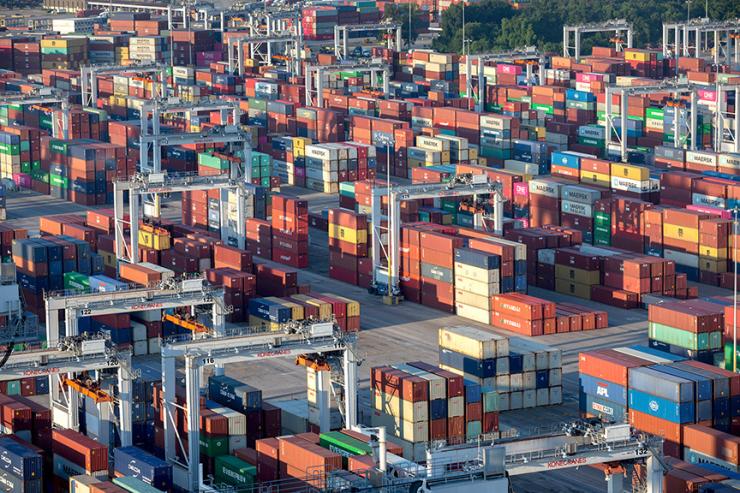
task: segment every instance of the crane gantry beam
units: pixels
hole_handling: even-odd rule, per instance
[[[127,72],[148,73],[152,73],[159,74],[160,80],[158,85],[159,89],[158,97],[163,98],[167,96],[167,69],[165,65],[160,63],[155,64],[123,65],[93,65],[81,67],[80,72],[81,77],[80,81],[81,97],[83,107],[95,107],[98,97],[98,89],[96,77],[99,75],[113,75]]]
[[[201,338],[190,340],[174,338],[164,341],[162,348],[162,380],[164,400],[165,459],[176,465],[173,477],[176,484],[187,491],[197,491],[201,481],[200,469],[199,422],[199,390],[201,385],[200,370],[205,367],[239,362],[256,361],[277,358],[294,358],[303,354],[333,355],[341,361],[343,377],[345,417],[347,427],[355,426],[357,417],[357,362],[355,358],[355,338],[353,334],[342,333],[334,322],[314,322],[286,324],[278,331],[254,327],[230,329],[219,335],[205,335]],[[186,401],[184,407],[177,404],[175,399],[176,363],[181,357],[185,363]],[[175,418],[176,408],[187,409],[188,416],[187,448],[183,447]],[[177,458],[177,447],[179,443],[187,460],[183,465]],[[320,411],[328,413],[328,406],[324,406]]]
[[[606,32],[614,32],[618,39],[615,43],[617,51],[621,51],[624,41],[618,38],[624,33],[626,33],[626,38],[627,48],[632,48],[633,37],[633,28],[632,24],[623,19],[615,19],[602,22],[597,22],[578,25],[563,26],[563,57],[574,57],[577,63],[580,61],[581,51],[581,37],[583,33]],[[571,44],[571,36],[573,39],[573,44]]]
[[[385,64],[361,63],[356,64],[318,65],[307,66],[306,71],[305,83],[306,91],[306,106],[312,106],[323,107],[323,79],[322,74],[349,71],[363,72],[370,73],[372,86],[377,87],[377,75],[382,72],[383,76],[382,85],[384,95],[389,94],[389,82],[391,74],[391,70],[389,66]]]
[[[466,55],[466,97],[473,98],[472,84],[473,60],[477,61],[478,95],[478,100],[476,106],[476,111],[481,112],[485,111],[485,97],[487,81],[484,72],[484,66],[486,62],[510,62],[515,63],[524,62],[526,71],[527,85],[531,85],[533,76],[532,71],[532,64],[537,62],[538,68],[538,81],[539,85],[543,85],[545,81],[544,71],[545,69],[545,59],[543,55],[537,51],[536,47],[532,46],[517,50],[497,53]]]
[[[389,33],[393,32],[395,36],[387,40],[388,48],[400,51],[402,46],[401,35],[401,25],[396,23],[378,23],[376,24],[368,24],[334,25],[334,48],[335,56],[340,60],[348,59],[348,43],[349,33],[360,31],[379,31]]]
[[[487,175],[456,175],[448,183],[436,183],[409,185],[399,185],[386,188],[379,186],[373,188],[371,205],[372,209],[371,221],[373,270],[373,289],[377,294],[386,295],[392,298],[393,304],[400,294],[400,230],[401,226],[400,203],[405,200],[428,199],[437,199],[445,197],[471,196],[493,194],[494,231],[501,235],[503,227],[503,200],[501,184],[497,182],[490,182]],[[388,214],[384,217],[381,207],[383,195],[388,195]],[[382,243],[383,237],[387,237],[387,248]],[[387,226],[382,225],[385,219]]]
[[[138,236],[140,209],[139,198],[147,194],[173,193],[202,190],[220,190],[221,238],[228,244],[234,243],[240,248],[244,248],[245,238],[245,222],[246,218],[245,205],[246,196],[255,194],[255,187],[242,178],[233,178],[229,175],[202,176],[189,174],[173,175],[165,173],[141,173],[128,180],[114,181],[114,202],[116,253],[118,259],[132,263],[139,263],[138,246]],[[233,231],[226,226],[228,214],[228,195],[230,191],[236,194],[236,219]],[[128,212],[129,216],[126,220],[124,197],[127,191],[129,195]],[[126,232],[127,226],[129,230],[128,243]]]

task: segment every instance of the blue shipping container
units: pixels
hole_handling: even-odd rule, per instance
[[[28,448],[10,438],[4,437],[0,437],[0,469],[8,473],[27,481],[42,478],[43,470],[43,461],[42,457]]]
[[[580,387],[583,392],[590,395],[613,402],[622,406],[627,406],[627,391],[626,387],[604,380],[593,377],[589,375],[581,374],[579,377]]]
[[[137,447],[130,446],[118,448],[114,450],[114,470],[122,475],[137,478],[150,485],[161,490],[168,490],[172,488],[172,465],[157,457]]]
[[[676,423],[689,423],[694,421],[695,417],[695,402],[690,402],[678,403],[642,392],[630,389],[628,392],[629,402],[629,408],[656,417]]]

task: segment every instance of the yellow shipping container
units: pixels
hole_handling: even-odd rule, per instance
[[[605,174],[590,171],[582,170],[580,172],[580,178],[582,183],[586,183],[609,187],[611,186],[610,176]]]
[[[699,233],[698,229],[691,228],[665,223],[663,225],[663,233],[664,237],[690,242],[698,243]]]
[[[557,279],[556,277],[555,282],[556,292],[557,292],[574,296],[588,300],[591,298],[591,286],[586,284],[571,282],[565,279]]]
[[[321,293],[335,298],[336,298],[346,303],[346,316],[351,317],[360,316],[360,304],[358,301],[331,293]]]
[[[648,168],[634,165],[628,165],[620,163],[611,163],[610,171],[612,176],[639,181],[648,180],[650,172]]]
[[[728,261],[709,258],[700,256],[699,261],[699,270],[706,271],[714,273],[719,273],[728,272]]]
[[[327,319],[331,317],[332,313],[332,304],[311,297],[307,295],[297,294],[291,296],[292,299],[297,300],[304,303],[310,304],[319,308],[319,317],[322,319]]]
[[[626,61],[631,61],[650,62],[650,53],[648,52],[638,51],[629,49],[624,51],[624,56]]]
[[[304,320],[304,306],[281,298],[275,297],[266,297],[265,299],[272,301],[283,306],[291,309],[291,319],[296,320]]]
[[[279,322],[274,322],[251,315],[249,315],[248,322],[249,326],[258,327],[262,327],[267,329],[271,331],[277,331],[281,329]]]
[[[356,230],[346,227],[340,226],[336,224],[329,224],[328,233],[330,238],[345,241],[352,244],[363,244],[367,243],[367,229]]]
[[[490,324],[490,312],[488,309],[484,309],[468,304],[466,304],[457,299],[456,299],[455,303],[456,315],[481,323],[486,324]]]
[[[484,359],[493,358],[507,354],[509,349],[508,339],[502,336],[471,327],[460,326],[456,327],[444,327],[439,329],[438,334],[438,344],[440,348],[446,348],[464,355],[479,359]]]
[[[556,279],[560,279],[580,284],[589,285],[600,284],[600,271],[592,271],[556,264],[555,267],[555,275]]]
[[[717,248],[701,245],[699,247],[699,253],[700,257],[718,260],[728,259],[728,248]]]

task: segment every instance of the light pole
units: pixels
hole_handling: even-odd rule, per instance
[[[462,54],[465,55],[465,39],[466,35],[465,30],[465,0],[462,0]]]
[[[411,50],[412,44],[412,3],[413,2],[409,1],[409,8],[408,17],[409,15],[408,24],[408,46],[409,50]]]
[[[738,282],[737,278],[738,272],[737,243],[738,209],[736,205],[733,212],[733,233],[732,237],[733,241],[733,263],[734,267],[733,286],[733,341],[732,364],[733,372],[737,373],[737,313],[738,291]]]

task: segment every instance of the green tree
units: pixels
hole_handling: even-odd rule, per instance
[[[384,18],[401,25],[403,42],[408,42],[409,36],[409,11],[411,16],[411,45],[416,41],[420,33],[424,31],[428,25],[428,21],[426,24],[422,21],[418,7],[414,4],[389,4],[384,7]]]
[[[505,18],[501,20],[501,25],[500,32],[496,39],[495,47],[498,49],[514,49],[536,44],[536,37],[534,29],[530,21],[521,16],[511,18]]]

